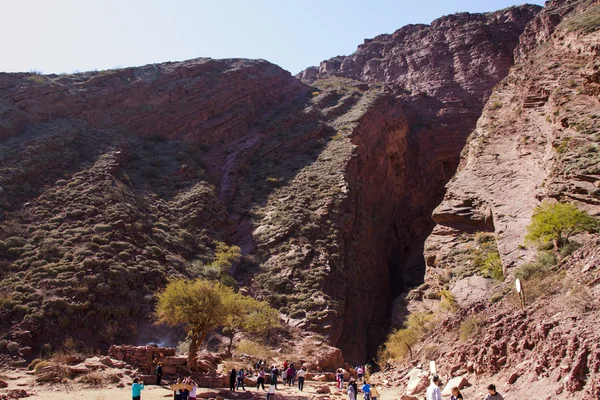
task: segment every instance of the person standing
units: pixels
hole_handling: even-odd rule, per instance
[[[272,366],[271,371],[271,385],[274,385],[275,389],[277,389],[277,382],[279,374],[279,372],[276,366]]]
[[[265,379],[265,373],[264,368],[261,367],[258,373],[257,384],[257,391],[262,384],[262,388],[264,392],[265,389],[264,383]]]
[[[363,393],[364,399],[365,400],[370,400],[371,391],[371,387],[365,380],[364,383],[361,389]],[[439,400],[441,400],[440,398]]]
[[[303,368],[302,368],[297,372],[298,382],[298,389],[301,391],[303,391],[304,384],[306,373],[305,369]]]
[[[236,370],[234,369],[232,369],[230,373],[229,379],[230,387],[230,391],[235,391],[236,374]]]
[[[359,366],[357,370],[358,379],[359,381],[362,380],[364,372],[363,368],[361,367],[363,366]]]
[[[287,382],[288,386],[292,386],[292,379],[294,371],[293,370],[292,365],[290,365],[287,370],[286,372]]]
[[[268,391],[267,396],[267,400],[268,400],[274,397],[276,391],[276,387],[272,384],[271,384]]]
[[[173,392],[173,399],[176,400],[181,400],[181,393],[180,389],[178,389]],[[178,384],[180,384],[182,379],[178,378],[175,383]]]
[[[458,387],[453,387],[452,390],[452,395],[450,400],[463,400],[463,397]]]
[[[284,365],[281,372],[282,382],[284,386],[287,384],[287,369]]]
[[[371,400],[377,400],[379,396],[379,394],[376,388],[374,383],[373,383],[369,386],[371,386],[370,396]]]
[[[159,386],[161,385],[163,374],[162,364],[160,361],[157,365],[155,372],[156,374],[156,385]]]
[[[436,374],[432,379],[431,383],[427,390],[426,395],[426,399],[429,400],[442,400],[441,397],[441,391],[439,387],[440,381],[439,377]]]
[[[189,383],[192,387],[192,388],[189,394],[189,400],[196,400],[197,390],[197,385],[194,381],[190,379]]]
[[[141,398],[141,392],[144,388],[144,386],[143,381],[140,385],[139,380],[139,378],[134,378],[132,385],[132,400],[140,400]]]
[[[291,386],[295,385],[295,380],[297,375],[297,371],[293,363],[292,363],[290,367],[292,371],[291,380]]]
[[[239,389],[240,385],[245,392],[245,384],[244,380],[245,376],[244,369],[242,368],[240,368],[237,374],[237,384],[236,389]]]
[[[347,390],[349,400],[356,400],[356,394],[355,381],[351,380],[349,383],[348,388],[348,392]]]
[[[485,400],[504,400],[502,395],[497,392],[494,384],[490,384],[487,388],[488,390],[488,394],[485,398]]]

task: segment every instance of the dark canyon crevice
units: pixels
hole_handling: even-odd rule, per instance
[[[513,52],[525,27],[541,8],[534,6],[523,6],[481,15],[459,14],[441,18],[428,25],[407,26],[390,35],[381,35],[364,43],[350,56],[330,59],[299,74],[299,78],[308,83],[332,77],[350,78],[382,86],[387,96],[365,115],[351,137],[356,149],[346,171],[350,194],[344,206],[347,214],[352,216],[351,222],[346,224],[344,236],[344,280],[335,275],[331,285],[334,298],[344,299],[344,317],[338,321],[339,335],[331,335],[332,341],[343,350],[345,359],[351,362],[362,362],[374,356],[389,331],[392,302],[405,291],[422,283],[425,275],[424,244],[435,225],[431,218],[432,211],[443,199],[446,185],[456,172],[462,151],[494,86],[504,78],[513,64]]]

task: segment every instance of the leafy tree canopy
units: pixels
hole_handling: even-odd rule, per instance
[[[596,229],[598,225],[598,220],[584,212],[580,210],[574,205],[570,203],[552,203],[545,201],[534,210],[534,214],[531,222],[527,229],[526,243],[530,243],[541,242],[546,243],[552,241],[557,251],[560,246],[568,243],[571,236],[575,234]]]

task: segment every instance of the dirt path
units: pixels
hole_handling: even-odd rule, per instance
[[[117,388],[115,384],[110,384],[110,387],[94,388],[87,388],[73,382],[67,385],[42,385],[36,384],[33,376],[20,373],[9,373],[2,376],[8,383],[8,388],[0,390],[0,394],[15,389],[23,389],[33,394],[26,399],[35,400],[39,399],[50,400],[72,400],[76,399],[95,400],[107,400],[128,399],[131,395],[131,390],[129,384],[122,388]],[[306,381],[303,393],[299,391],[296,386],[288,386],[278,385],[275,400],[307,400],[311,399],[334,400],[347,400],[346,390],[337,390],[334,383],[326,383],[314,381]],[[168,387],[159,387],[152,385],[147,385],[142,393],[142,400],[161,400],[172,398],[172,393]],[[253,394],[252,399],[266,399],[266,391],[258,390],[253,387],[245,386],[248,391]],[[390,400],[400,397],[393,389],[387,389],[381,395],[380,400]],[[225,388],[199,388],[198,393],[212,392],[216,394]],[[328,387],[331,393],[318,394],[317,389]],[[362,395],[359,395],[358,400],[362,400]]]

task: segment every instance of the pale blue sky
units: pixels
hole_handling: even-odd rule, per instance
[[[225,58],[231,57],[262,58],[277,64],[294,73],[330,57],[352,53],[363,40],[384,33],[390,33],[409,23],[428,23],[440,16],[461,11],[478,12],[491,11],[523,3],[513,0],[250,0],[17,0],[0,0],[0,36],[2,40],[0,51],[0,71],[29,71],[35,69],[47,74],[141,65],[167,61],[176,61],[200,57]],[[543,1],[535,0],[528,3],[543,5]]]

